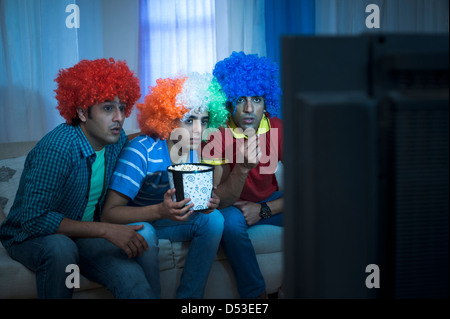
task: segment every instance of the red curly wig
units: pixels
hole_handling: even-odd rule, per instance
[[[126,104],[125,115],[127,117],[131,114],[132,108],[141,95],[139,79],[135,75],[128,67],[124,61],[116,61],[112,58],[108,59],[82,60],[73,67],[59,70],[58,76],[54,81],[59,85],[55,91],[58,104],[57,108],[67,124],[72,124],[76,123],[78,119],[76,109],[79,107],[86,109],[91,106],[100,103],[111,100],[118,96],[121,102]]]
[[[179,77],[175,78],[158,79],[155,86],[152,87],[150,94],[146,95],[144,99],[144,102],[137,105],[139,112],[137,118],[141,131],[147,135],[163,139],[167,139],[172,131],[174,129],[179,126],[180,121],[189,110],[177,102],[177,95],[182,91],[182,87],[187,77]]]

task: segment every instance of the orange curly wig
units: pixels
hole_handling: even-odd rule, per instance
[[[132,108],[141,95],[139,79],[135,75],[128,67],[125,61],[116,61],[112,58],[108,59],[82,60],[73,67],[59,70],[58,77],[54,80],[57,84],[56,97],[58,104],[57,108],[67,124],[73,124],[77,122],[77,106],[87,110],[90,106],[107,101],[113,100],[117,95],[121,102],[126,104],[125,115],[127,117],[131,114]]]
[[[172,130],[179,126],[180,121],[189,110],[177,102],[177,96],[182,90],[182,86],[186,79],[185,75],[184,77],[160,79],[156,80],[156,85],[151,88],[151,93],[145,96],[144,103],[137,104],[138,114],[137,119],[142,132],[149,136],[154,136],[158,138],[165,139],[169,137]]]

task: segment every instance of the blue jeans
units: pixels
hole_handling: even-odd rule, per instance
[[[173,242],[179,242],[190,241],[190,245],[184,266],[179,286],[177,290],[176,297],[180,299],[187,298],[196,299],[203,298],[204,291],[208,278],[212,264],[216,256],[222,235],[224,221],[223,217],[217,209],[209,214],[199,213],[194,213],[186,222],[180,222],[164,219],[153,221],[152,224],[155,227],[158,238],[163,239],[168,239]]]
[[[130,298],[135,299],[159,297],[159,268],[156,268],[158,273],[156,287],[151,286],[146,278],[152,277],[151,271],[147,273],[144,269],[155,269],[154,254],[158,255],[157,239],[150,225],[145,223],[138,223],[145,226],[141,231],[149,246],[149,250],[145,251],[140,260],[142,266],[134,259],[128,258],[125,252],[113,244],[102,238],[76,238],[72,239],[64,235],[56,234],[28,239],[24,242],[11,245],[7,250],[10,256],[24,265],[31,270],[36,273],[37,291],[39,298],[72,298],[73,288],[66,287],[66,279],[70,273],[66,273],[66,267],[70,264],[78,265],[81,273],[87,278],[103,285],[117,298]]]
[[[221,245],[229,261],[236,279],[237,288],[241,298],[248,299],[256,298],[264,292],[266,288],[264,279],[261,273],[256,257],[255,251],[246,229],[255,225],[248,226],[242,213],[236,206],[231,206],[220,210],[224,218],[224,230]],[[261,220],[254,225],[268,224],[282,226],[282,213],[274,215],[270,218]],[[283,196],[283,193],[278,191],[273,193],[270,197],[262,202],[272,201]]]

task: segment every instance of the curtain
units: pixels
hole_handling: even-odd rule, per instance
[[[101,0],[80,0],[76,1],[60,0],[0,0],[0,137],[0,142],[13,142],[38,140],[56,126],[64,121],[57,110],[54,91],[56,87],[54,81],[59,69],[72,66],[84,58],[93,58],[101,56],[101,18]],[[66,5],[77,3],[80,9],[80,28],[67,28],[66,19],[70,12],[66,13]]]
[[[333,34],[337,35],[352,34],[358,34],[364,32],[441,32],[448,33],[449,27],[449,0],[315,0],[316,10],[316,34]],[[380,29],[368,29],[365,24],[365,19],[369,13],[365,13],[365,7],[370,4],[375,4],[379,7],[380,15]]]
[[[179,73],[198,72],[212,72],[216,62],[227,57],[234,51],[242,51],[266,56],[265,35],[264,0],[140,0],[140,73],[142,92],[148,94],[148,87],[155,84],[156,79],[172,76]]]
[[[214,0],[140,0],[140,76],[143,96],[148,93],[148,87],[155,85],[157,79],[193,72],[205,73],[211,71],[215,63],[215,40]]]
[[[265,30],[265,34],[267,50],[267,56],[277,62],[281,66],[281,37],[287,35],[311,35],[315,33],[315,0],[304,0],[300,1],[296,0],[287,0],[283,1],[275,0],[265,0],[265,22],[266,26]]]
[[[248,54],[257,54],[261,56],[266,56],[266,50],[265,31],[266,27],[264,14],[265,10],[264,0],[215,0],[216,12],[216,33],[217,37],[216,52],[216,60],[219,61],[229,56],[234,51],[243,51]]]

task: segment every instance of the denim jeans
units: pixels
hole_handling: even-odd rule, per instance
[[[164,219],[153,221],[152,224],[155,227],[158,238],[163,239],[168,239],[173,242],[179,242],[190,241],[190,247],[185,262],[179,286],[177,290],[176,297],[180,299],[188,298],[195,299],[203,298],[204,291],[213,262],[216,256],[222,235],[224,221],[222,216],[218,210],[215,210],[209,214],[199,213],[194,213],[186,222],[181,222]]]
[[[36,273],[37,291],[39,298],[72,298],[73,288],[67,288],[66,279],[69,274],[66,270],[67,265],[72,264],[78,265],[81,273],[87,278],[103,285],[117,298],[130,298],[135,299],[159,297],[159,267],[158,267],[155,287],[151,286],[146,279],[152,277],[151,272],[144,271],[144,269],[155,270],[155,249],[157,257],[157,240],[151,226],[145,223],[137,223],[146,225],[141,231],[149,246],[149,250],[145,251],[143,255],[139,260],[127,257],[126,253],[113,244],[102,238],[78,238],[72,239],[64,235],[56,234],[28,239],[21,243],[15,243],[7,249],[10,256],[24,265],[31,270]]]
[[[229,261],[236,279],[237,288],[241,298],[246,299],[256,298],[264,292],[266,288],[264,279],[261,273],[256,257],[255,251],[247,232],[248,228],[253,226],[248,226],[242,213],[236,206],[231,206],[220,210],[224,218],[224,230],[221,245]],[[254,225],[268,224],[282,226],[282,213],[274,215],[270,218],[261,220]],[[274,192],[270,197],[262,202],[272,201],[283,196],[282,192]]]

